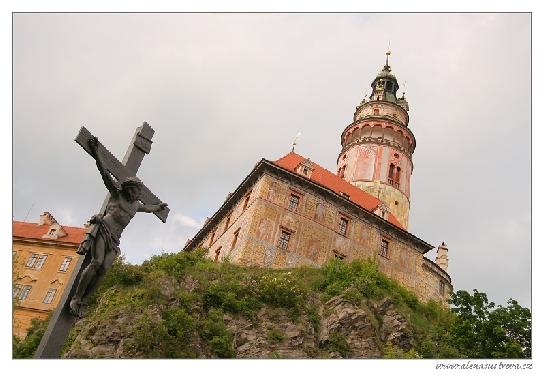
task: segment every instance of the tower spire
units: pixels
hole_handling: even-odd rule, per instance
[[[388,48],[386,52],[386,63],[384,69],[389,71],[390,70],[389,61],[389,56],[391,55],[390,44],[389,42],[388,44]]]

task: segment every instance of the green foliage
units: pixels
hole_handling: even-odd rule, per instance
[[[207,318],[202,323],[200,327],[200,335],[208,344],[213,354],[220,358],[231,358],[236,357],[232,346],[233,342],[232,334],[227,329],[223,320],[223,315],[220,310],[212,309],[208,313]]]
[[[32,319],[25,338],[21,339],[15,336],[12,337],[12,342],[13,358],[32,358],[36,350],[47,327],[48,323],[48,319],[44,320],[36,319]]]
[[[197,250],[192,252],[180,252],[176,254],[165,254],[152,257],[149,262],[145,265],[146,268],[152,270],[161,270],[170,275],[178,278],[182,277],[187,269],[196,265],[205,259],[205,250]]]
[[[209,284],[204,293],[203,298],[205,309],[216,308],[221,309],[227,312],[238,313],[243,312],[246,314],[251,314],[261,307],[261,303],[254,292],[255,288],[247,285],[243,282],[235,280],[224,279],[223,281],[216,280]]]
[[[350,351],[350,348],[344,336],[336,331],[330,333],[328,340],[328,348],[330,352],[338,352],[343,358],[347,357]]]
[[[423,357],[412,347],[409,351],[405,352],[400,348],[394,345],[390,342],[387,342],[384,349],[383,356],[384,359],[419,359]]]
[[[284,334],[280,331],[276,329],[272,329],[268,331],[267,335],[267,339],[272,343],[279,343],[285,340],[285,338]]]
[[[177,343],[188,343],[190,339],[193,332],[193,319],[184,309],[180,308],[171,308],[166,311],[164,317],[164,324],[167,330],[168,334],[176,339]]]
[[[475,290],[472,295],[465,291],[459,291],[452,295],[451,302],[453,306],[452,311],[456,314],[451,331],[451,340],[453,345],[459,349],[462,355],[471,358],[531,358],[531,313],[528,308],[521,307],[515,300],[509,299],[507,307],[501,306],[495,308],[494,302],[489,302],[486,294]]]
[[[384,357],[389,358],[525,358],[531,357],[531,312],[511,299],[505,308],[488,302],[486,295],[476,291],[471,295],[464,291],[458,291],[452,298],[452,311],[433,301],[422,304],[412,292],[380,272],[376,260],[358,260],[350,262],[332,259],[321,268],[304,267],[284,270],[237,266],[226,261],[218,263],[205,258],[204,250],[155,256],[140,266],[128,264],[122,260],[116,261],[90,300],[88,316],[72,330],[66,343],[66,349],[74,342],[77,334],[92,330],[106,321],[127,314],[131,322],[127,347],[132,349],[135,355],[153,358],[179,358],[205,355],[222,358],[234,357],[233,337],[223,320],[224,313],[235,314],[257,324],[258,311],[265,306],[270,306],[267,314],[272,320],[275,312],[283,317],[287,314],[298,323],[307,319],[316,334],[320,331],[321,317],[318,312],[319,303],[339,294],[346,301],[366,310],[377,332],[380,327],[380,316],[366,308],[388,297],[398,312],[409,321],[414,349],[406,353],[391,344],[384,347]],[[337,352],[345,358],[350,354],[350,348],[341,333],[331,332],[326,348],[306,347],[305,352],[315,357],[329,357],[329,352]],[[34,324],[25,340],[13,339],[14,358],[32,356],[43,332]],[[272,328],[265,337],[273,344],[286,339],[280,331]],[[272,358],[279,355],[273,351]]]
[[[379,271],[378,264],[375,260],[356,260],[349,262],[342,260],[333,258],[328,261],[322,269],[323,275],[323,280],[320,287],[328,297],[335,296],[341,294],[348,300],[352,302],[359,301],[358,291],[364,298],[375,299],[383,298],[387,296],[391,298],[395,304],[401,305],[405,305],[412,309],[416,308],[419,303],[415,294],[399,284]]]
[[[303,303],[305,291],[304,290],[297,280],[294,279],[290,271],[281,271],[279,272],[273,272],[263,275],[259,281],[258,285],[260,298],[263,302],[274,306],[298,309]]]

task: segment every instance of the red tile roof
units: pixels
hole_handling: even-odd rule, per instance
[[[381,201],[374,196],[354,186],[345,180],[310,160],[313,170],[310,176],[310,180],[331,190],[338,194],[344,193],[348,195],[350,200],[359,206],[371,212],[372,212],[380,205]],[[278,166],[291,172],[295,172],[300,163],[306,159],[302,156],[293,152],[291,152],[274,162]],[[404,229],[402,225],[394,215],[389,212],[388,221],[399,228]]]
[[[43,239],[42,236],[46,234],[51,226],[47,224],[39,225],[36,223],[32,223],[17,221],[13,221],[12,228],[12,233],[13,237],[17,237],[42,240],[47,241],[56,241],[64,243],[79,244],[85,235],[87,229],[83,228],[66,226],[61,226],[68,235],[55,239]]]

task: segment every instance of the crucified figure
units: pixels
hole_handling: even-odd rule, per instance
[[[95,231],[87,234],[86,239],[79,245],[78,254],[85,255],[89,252],[91,261],[82,274],[75,293],[70,303],[70,310],[72,314],[80,316],[80,308],[88,287],[96,276],[99,270],[109,268],[120,252],[119,246],[121,234],[137,212],[143,212],[152,213],[164,209],[169,204],[163,203],[155,205],[146,205],[139,202],[142,184],[138,177],[129,177],[123,180],[120,185],[112,178],[106,169],[98,147],[98,140],[95,136],[89,139],[88,144],[104,183],[111,196],[103,215],[94,215],[89,222],[94,225]]]

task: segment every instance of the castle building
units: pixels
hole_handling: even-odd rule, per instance
[[[50,312],[56,308],[67,283],[73,272],[74,267],[81,256],[75,253],[85,234],[86,229],[61,225],[49,212],[44,212],[40,217],[38,223],[13,221],[12,225],[13,281],[13,334],[21,338],[25,336],[30,325],[32,319],[46,319]]]
[[[364,99],[357,107],[352,121],[343,131],[341,137],[342,148],[337,161],[337,174],[333,173],[293,151],[275,161],[262,159],[217,211],[185,246],[184,251],[199,247],[208,249],[208,256],[215,261],[226,258],[236,264],[283,268],[299,266],[320,266],[333,257],[349,260],[376,258],[380,270],[413,291],[423,302],[432,299],[445,304],[453,290],[448,270],[448,250],[444,242],[438,247],[436,260],[432,261],[423,256],[434,247],[408,231],[410,200],[410,179],[413,169],[412,157],[416,144],[415,137],[409,127],[408,105],[405,95],[397,97],[399,86],[388,62],[388,52],[385,66],[371,83],[372,91],[369,100]]]

